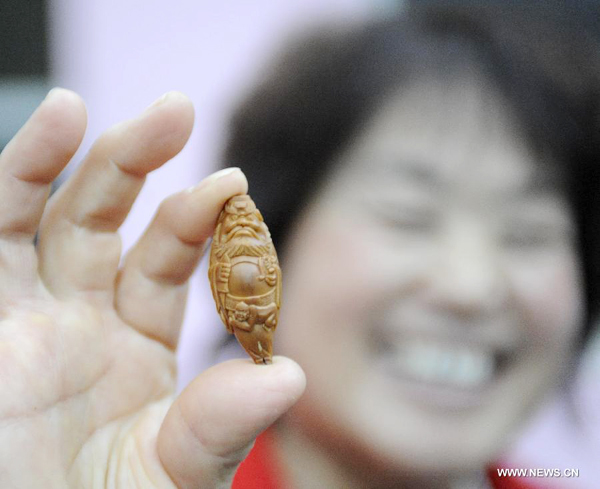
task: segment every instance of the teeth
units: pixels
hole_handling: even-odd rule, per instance
[[[461,388],[473,388],[484,384],[492,378],[494,371],[494,361],[492,353],[457,347],[450,348],[440,345],[421,342],[414,342],[409,344],[405,344],[399,349],[394,363],[399,372],[416,380],[429,383],[444,384]]]

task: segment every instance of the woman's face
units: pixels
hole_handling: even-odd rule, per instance
[[[425,84],[390,99],[342,156],[336,170],[298,222],[284,256],[284,301],[276,349],[298,361],[308,374],[308,391],[287,420],[341,456],[350,455],[404,470],[457,471],[478,467],[494,459],[515,428],[525,420],[547,392],[560,381],[569,363],[582,317],[582,289],[572,216],[564,198],[551,181],[551,165],[541,165],[503,110],[501,100],[475,82],[443,87]]]

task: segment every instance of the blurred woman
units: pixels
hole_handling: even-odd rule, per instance
[[[287,55],[235,115],[225,163],[241,167],[278,247],[284,278],[283,309],[274,350],[297,360],[308,376],[307,393],[277,425],[259,439],[254,451],[238,472],[234,488],[488,487],[490,470],[520,427],[553,390],[564,385],[598,312],[599,246],[597,234],[600,145],[600,80],[597,45],[572,12],[568,17],[549,8],[504,4],[477,7],[429,3],[411,8],[402,18],[377,22],[357,29],[314,36],[301,43]]]

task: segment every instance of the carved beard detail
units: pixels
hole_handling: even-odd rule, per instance
[[[257,244],[256,239],[252,238],[235,238],[223,245],[218,254],[219,258],[226,254],[228,257],[233,258],[239,256],[245,256],[260,257],[269,254],[271,250],[269,245],[261,244]]]
[[[246,240],[234,240],[226,246],[225,245],[226,252],[230,258],[244,255],[245,256],[260,257],[269,254],[270,248],[268,245],[258,245],[254,242],[246,242]]]

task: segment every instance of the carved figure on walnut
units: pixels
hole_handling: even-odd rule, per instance
[[[217,310],[228,331],[233,334],[255,363],[267,364],[272,362],[272,338],[277,325],[281,296],[281,272],[275,250],[267,227],[255,204],[248,195],[239,195],[228,200],[218,218],[210,253],[209,279]]]

